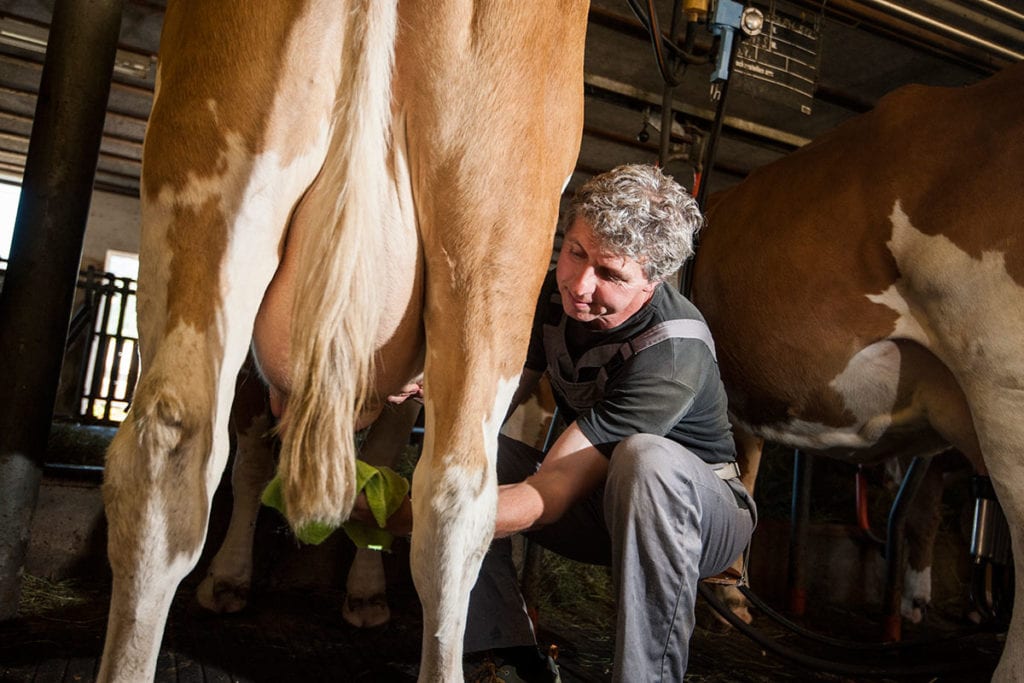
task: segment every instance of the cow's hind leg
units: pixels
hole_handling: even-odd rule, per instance
[[[470,592],[493,534],[498,494],[496,468],[498,431],[522,371],[536,299],[550,255],[560,196],[578,153],[582,116],[582,72],[587,2],[565,2],[556,7],[538,4],[480,3],[470,14],[450,4],[400,3],[396,55],[396,86],[410,125],[406,126],[413,193],[425,260],[425,444],[412,481],[414,515],[411,566],[424,617],[420,681],[462,681],[462,645]],[[458,40],[438,40],[438,36],[459,36]]]
[[[258,235],[249,235],[248,252],[211,266],[208,272],[234,278],[232,291],[216,290],[217,277],[192,284],[209,287],[208,293],[173,289],[156,273],[140,273],[140,297],[164,297],[168,306],[152,309],[139,318],[144,367],[130,411],[107,452],[103,492],[108,527],[108,553],[113,575],[110,615],[99,680],[136,681],[152,678],[168,609],[180,580],[194,567],[204,544],[212,497],[222,475],[228,456],[228,420],[238,372],[246,353],[260,297],[275,270],[278,238],[262,240],[262,250],[257,250]],[[209,327],[172,318],[179,305],[197,299],[209,307]],[[159,253],[143,244],[143,253]]]
[[[358,547],[346,580],[346,595],[342,610],[343,618],[355,627],[368,628],[381,625],[389,621],[390,613],[385,592],[386,588],[384,569],[380,551]],[[394,467],[409,441],[409,436],[421,411],[421,403],[410,399],[397,406],[387,406],[372,427],[360,449],[360,458],[371,465]]]
[[[466,216],[467,206],[456,206],[450,214],[436,216],[432,225],[461,225],[474,236],[456,235],[425,247],[427,262],[425,393],[425,443],[411,486],[414,517],[410,567],[424,613],[420,681],[461,681],[461,656],[470,592],[494,533],[498,491],[496,469],[498,433],[521,374],[536,297],[550,254],[550,235],[556,221],[557,182],[527,200],[507,204],[521,208],[523,213],[504,217],[496,224],[493,216]],[[440,187],[462,186],[465,196],[485,196],[488,189],[464,182],[440,182]],[[541,233],[528,239],[520,236],[528,225]],[[481,236],[479,225],[496,225],[496,229]],[[497,263],[494,254],[505,255],[516,262]],[[489,182],[482,171],[474,182]],[[459,245],[465,250],[459,254],[447,245]],[[475,240],[486,248],[468,249]],[[525,186],[520,178],[506,184]]]
[[[250,251],[244,264],[230,258],[212,265],[207,272],[221,274],[191,283],[193,287],[207,286],[206,293],[191,291],[181,283],[170,284],[159,272],[140,272],[140,328],[144,368],[128,415],[108,449],[102,493],[108,522],[108,551],[113,577],[109,622],[99,680],[138,681],[152,678],[167,613],[179,582],[194,567],[204,544],[212,497],[225,467],[228,453],[228,418],[237,374],[246,352],[260,296],[275,269],[277,239],[266,240],[259,258]],[[207,324],[174,317],[185,301],[207,307]],[[235,274],[234,291],[218,291],[217,280]],[[160,250],[143,241],[143,253],[158,261]],[[144,240],[164,240],[163,233],[157,227],[144,235]],[[167,306],[144,308],[155,298],[167,300]],[[256,235],[248,246],[255,251]]]
[[[250,358],[239,374],[230,421],[237,440],[231,479],[232,508],[229,526],[222,544],[211,563],[206,576],[197,589],[197,600],[204,608],[217,613],[232,613],[240,611],[246,606],[251,585],[254,533],[259,510],[261,493],[273,476],[275,438],[272,432],[274,420],[270,410],[267,389],[257,373]]]
[[[516,385],[516,377],[511,368],[471,366],[483,382],[451,381],[454,368],[438,369],[429,352],[426,368],[426,410],[424,450],[414,474],[412,492],[414,519],[411,558],[412,575],[423,607],[423,648],[419,681],[461,681],[461,654],[469,597],[484,554],[493,535],[497,500],[496,455],[498,429]]]
[[[228,452],[228,416],[236,379],[252,335],[257,310],[278,265],[284,230],[296,202],[322,167],[335,101],[339,54],[323,46],[340,44],[341,13],[330,3],[281,3],[255,14],[243,3],[170,3],[163,23],[158,91],[147,128],[143,172],[139,303],[142,373],[129,415],[108,451],[103,494],[109,526],[108,552],[113,574],[111,609],[99,680],[139,681],[152,678],[168,609],[178,583],[195,564],[204,542],[211,498],[223,472]]]

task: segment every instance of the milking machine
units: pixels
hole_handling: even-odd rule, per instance
[[[898,628],[894,631],[888,618],[883,642],[860,642],[823,635],[801,626],[774,609],[742,583],[737,588],[762,617],[769,619],[803,642],[789,646],[744,622],[703,582],[699,588],[700,595],[727,622],[767,651],[810,669],[845,676],[866,677],[934,675],[971,670],[974,664],[970,658],[943,657],[939,662],[930,654],[940,647],[949,650],[968,643],[969,639],[992,629],[1005,629],[1012,608],[1013,570],[1009,531],[989,478],[975,476],[971,482],[975,503],[974,524],[971,543],[971,599],[986,628],[966,630],[936,639],[909,641],[898,641]],[[917,457],[906,473],[890,511],[885,542],[887,587],[884,603],[898,620],[899,591],[897,574],[902,567],[903,545],[902,530],[907,511],[927,469],[928,461]],[[794,471],[794,515],[807,504],[796,500],[808,494],[807,472],[797,462]],[[921,663],[908,663],[902,660],[916,650]],[[819,656],[825,647],[836,657]],[[863,664],[866,653],[871,653],[871,664]]]
[[[983,620],[997,627],[1008,624],[1013,601],[1014,572],[1009,529],[990,479],[986,476],[973,476],[970,484],[975,501],[970,550],[971,564],[970,599]]]

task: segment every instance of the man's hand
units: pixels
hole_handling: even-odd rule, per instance
[[[561,435],[547,455],[539,471],[521,483],[500,486],[495,537],[501,537],[553,522],[560,518],[571,505],[588,494],[601,484],[607,474],[608,460],[587,439],[574,423]],[[405,496],[400,507],[388,519],[385,529],[397,536],[409,536],[412,532],[413,517],[411,499]],[[374,527],[376,523],[364,494],[360,493],[357,497],[350,518]]]
[[[423,390],[422,383],[418,382],[413,382],[402,387],[400,391],[387,397],[388,403],[398,405],[403,403],[407,400],[411,398],[422,402],[423,396]]]

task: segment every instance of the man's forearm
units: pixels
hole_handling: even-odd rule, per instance
[[[537,525],[543,517],[545,508],[543,498],[540,492],[527,481],[500,486],[494,538],[500,538],[529,529]]]
[[[523,481],[499,486],[495,534],[498,538],[555,522],[576,502],[600,485],[607,473],[607,459],[583,436],[575,422],[560,436],[537,472]],[[413,524],[411,503],[407,498],[388,522],[386,528],[393,533],[404,535],[410,533]],[[357,499],[351,516],[367,523],[372,523],[372,516],[362,494]]]

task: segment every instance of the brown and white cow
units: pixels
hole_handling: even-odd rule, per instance
[[[814,452],[859,460],[902,452],[935,452],[952,444],[990,475],[1009,523],[1017,554],[1024,542],[1024,345],[1024,125],[1024,67],[1022,63],[970,87],[947,89],[910,86],[890,94],[873,111],[848,122],[804,148],[750,175],[745,181],[713,198],[695,272],[694,297],[714,332],[734,424],[758,436]],[[1024,680],[1024,571],[1017,571],[1014,611],[996,680]]]
[[[269,2],[171,0],[165,16],[157,87],[144,150],[139,306],[143,374],[129,415],[108,452],[104,489],[114,584],[100,680],[136,681],[152,677],[169,606],[178,583],[196,562],[204,542],[211,498],[226,462],[228,414],[237,373],[253,334],[261,368],[285,401],[279,473],[291,525],[346,520],[354,500],[353,430],[375,414],[382,400],[424,369],[427,437],[413,483],[412,570],[424,613],[421,681],[461,681],[461,649],[468,595],[492,533],[497,493],[494,465],[497,433],[525,357],[534,297],[548,263],[560,192],[574,165],[582,122],[582,67],[587,1],[536,3],[501,1],[296,0]]]

